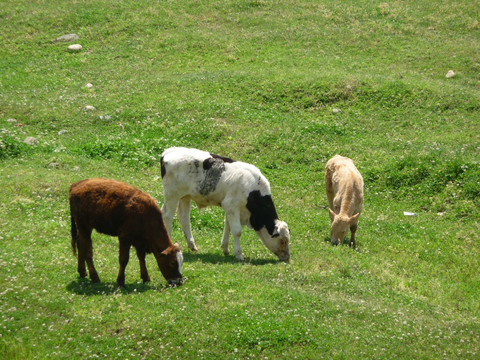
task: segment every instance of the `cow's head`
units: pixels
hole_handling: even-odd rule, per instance
[[[332,223],[331,226],[331,244],[338,245],[342,243],[347,235],[350,227],[356,223],[360,214],[358,213],[350,217],[343,215],[337,214],[329,208],[329,212]]]
[[[269,233],[265,227],[258,231],[257,232],[265,246],[275,254],[282,261],[289,261],[290,257],[289,247],[290,241],[290,233],[288,227],[286,223],[277,219],[275,221],[275,225],[272,234]]]
[[[162,274],[170,285],[174,286],[181,285],[183,281],[182,274],[183,259],[183,255],[177,242],[163,251],[157,259],[158,265]]]

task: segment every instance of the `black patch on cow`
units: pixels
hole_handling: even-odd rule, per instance
[[[215,158],[211,157],[213,158],[208,158],[203,161],[204,176],[205,176],[203,180],[200,184],[199,191],[201,195],[206,195],[214,191],[222,175],[225,170],[225,165],[222,159]]]
[[[228,163],[232,163],[236,161],[230,158],[226,157],[225,157],[218,155],[210,153],[210,155],[215,159],[219,159],[224,161],[222,162]]]
[[[275,225],[275,221],[278,217],[273,201],[270,195],[261,196],[260,191],[258,190],[251,191],[247,199],[247,203],[246,207],[251,213],[250,219],[250,223],[255,231],[259,231],[261,228],[265,227],[270,235],[272,235],[274,231]]]
[[[164,160],[162,155],[161,160],[161,173],[162,179],[164,178],[166,174],[166,170]]]

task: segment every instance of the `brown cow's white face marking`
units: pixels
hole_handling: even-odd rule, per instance
[[[183,259],[183,254],[180,250],[176,255],[177,255],[178,269],[179,272],[182,276],[182,270],[184,258]]]

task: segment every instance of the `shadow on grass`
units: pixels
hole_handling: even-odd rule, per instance
[[[110,295],[116,293],[126,294],[137,293],[143,293],[147,291],[153,290],[157,291],[165,289],[169,287],[169,285],[165,283],[164,285],[154,285],[150,283],[141,283],[125,284],[125,287],[121,288],[114,282],[110,282],[92,283],[90,279],[86,278],[79,278],[71,282],[66,287],[67,290],[78,295],[85,295],[89,296],[96,295]]]
[[[185,262],[199,262],[215,264],[240,264],[241,266],[242,262],[238,260],[232,255],[227,255],[211,253],[185,252],[184,257]],[[279,263],[279,260],[271,259],[251,259],[247,257],[243,263],[243,264],[258,265],[272,264]]]
[[[350,245],[350,238],[345,238],[340,245],[345,246],[352,248]],[[332,245],[333,246],[338,246],[330,243],[332,242],[331,241],[330,237],[325,237],[324,240],[324,242],[328,243]],[[353,249],[354,251],[359,252],[358,246],[356,249]]]

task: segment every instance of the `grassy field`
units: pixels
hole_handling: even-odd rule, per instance
[[[214,359],[479,359],[480,351],[480,1],[292,1],[287,0],[213,1],[89,1],[0,1],[0,358],[5,359]],[[100,176],[126,181],[163,201],[159,159],[164,148],[177,145],[196,147],[257,165],[270,181],[279,217],[290,225],[292,261],[279,263],[250,229],[242,233],[243,265],[220,251],[224,215],[219,208],[192,211],[192,226],[199,252],[190,253],[176,221],[172,240],[179,242],[185,254],[184,286],[168,288],[151,255],[146,257],[152,283],[142,284],[134,251],[126,272],[126,288],[117,290],[118,240],[94,233],[94,257],[102,284],[79,278],[70,246],[68,186],[79,179]],[[338,153],[352,158],[365,179],[365,206],[357,234],[358,251],[329,244],[329,219],[323,177],[326,160]],[[55,42],[56,37],[74,32],[80,36],[73,42]],[[66,49],[72,43],[82,44],[83,50],[74,54]],[[34,146],[23,143],[28,136],[36,139]],[[450,69],[456,73],[451,79],[445,76]],[[404,211],[417,213],[412,217],[404,216]]]

